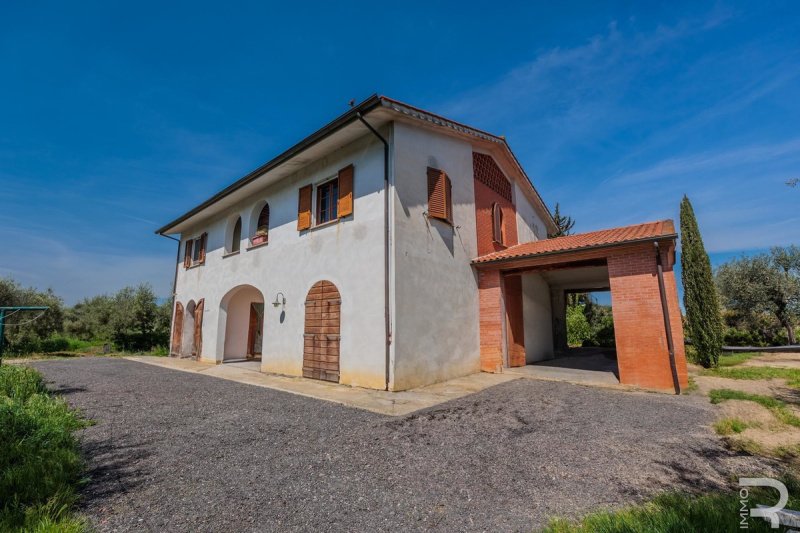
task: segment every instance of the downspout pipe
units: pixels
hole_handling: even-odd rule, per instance
[[[176,241],[177,245],[176,259],[175,266],[175,270],[173,280],[172,290],[173,306],[171,323],[170,334],[170,340],[172,337],[172,333],[174,330],[175,300],[176,294],[177,278],[180,259],[181,244],[181,240],[163,233],[157,233],[161,236]],[[170,351],[171,349],[171,343],[170,345]]]
[[[673,380],[676,394],[681,394],[680,382],[677,370],[673,337],[669,315],[669,310],[663,274],[663,268],[659,242],[654,242],[655,252],[656,252],[657,274],[663,315],[670,363]]]
[[[390,312],[390,258],[389,243],[390,238],[389,215],[389,194],[390,190],[389,183],[389,143],[374,127],[365,120],[360,110],[356,115],[360,122],[383,143],[384,149],[384,270],[385,336],[385,390],[389,391],[390,375],[390,350],[392,339]]]

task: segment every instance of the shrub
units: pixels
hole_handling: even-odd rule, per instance
[[[584,313],[584,305],[567,306],[567,315],[566,319],[567,327],[567,341],[569,346],[582,346],[584,341],[591,338],[592,331],[591,327]]]
[[[41,375],[33,369],[9,365],[0,367],[0,464],[0,531],[27,530],[69,531],[82,529],[83,521],[71,517],[70,508],[76,500],[75,487],[82,468],[82,462],[73,432],[86,425],[64,401],[50,396],[46,391]]]

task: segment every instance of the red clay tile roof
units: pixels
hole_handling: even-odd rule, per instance
[[[655,240],[662,238],[674,237],[676,234],[673,220],[665,220],[572,235],[529,242],[516,245],[501,251],[484,255],[474,259],[472,263],[482,263],[512,259],[530,256],[578,250],[588,248],[617,245],[645,240]]]

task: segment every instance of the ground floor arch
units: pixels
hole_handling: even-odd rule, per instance
[[[176,302],[173,321],[173,329],[170,350],[171,355],[182,357],[199,357],[202,351],[202,330],[204,303],[204,299],[201,299],[196,302],[193,300],[189,300],[185,307],[181,302]]]
[[[323,280],[313,284],[306,297],[305,306],[303,364],[303,377],[338,382],[340,377],[340,326],[341,296],[336,286],[331,281]]]
[[[240,285],[230,290],[221,300],[218,329],[220,333],[218,343],[224,361],[248,359],[256,359],[261,357],[264,334],[264,299],[261,291],[251,285]]]

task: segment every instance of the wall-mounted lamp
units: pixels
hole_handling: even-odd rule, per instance
[[[286,299],[282,292],[277,292],[275,300],[272,304],[274,307],[285,306],[286,302]]]

